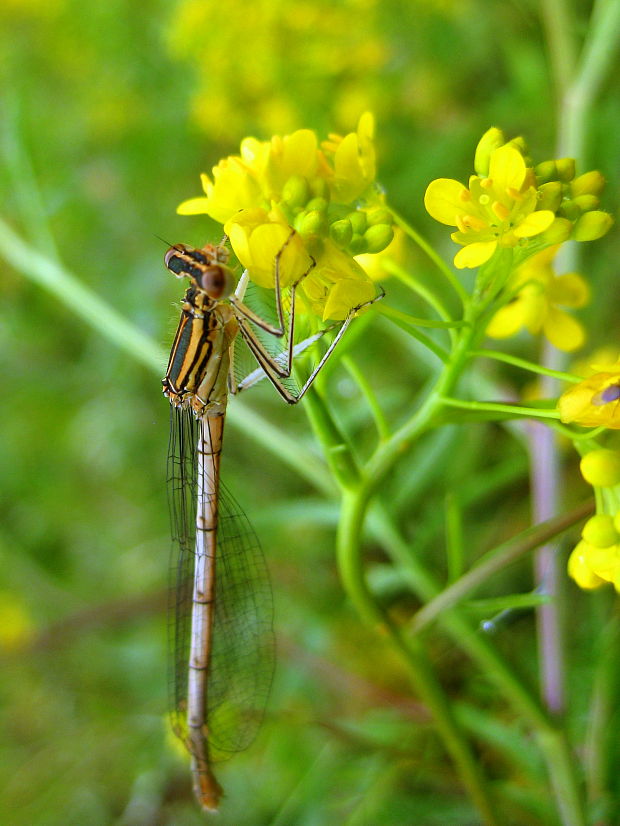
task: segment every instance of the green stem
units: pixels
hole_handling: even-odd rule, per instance
[[[358,614],[380,633],[388,635],[405,660],[417,693],[431,711],[438,732],[447,750],[459,770],[462,781],[487,824],[498,824],[478,762],[453,717],[449,702],[431,669],[425,652],[419,641],[407,640],[400,631],[383,612],[368,590],[359,551],[359,533],[363,522],[364,506],[355,490],[344,488],[337,544],[339,569],[342,583]],[[356,526],[357,531],[349,529],[351,525]]]
[[[459,297],[461,302],[464,307],[469,303],[470,298],[467,292],[450,269],[432,246],[412,227],[407,222],[404,218],[397,213],[390,206],[390,209],[397,225],[401,227],[406,234],[410,237],[435,265],[451,285]]]
[[[560,119],[558,130],[561,142],[560,150],[564,150],[573,157],[583,160],[584,154],[586,131],[591,121],[590,113],[604,81],[610,74],[620,42],[620,4],[615,0],[597,0],[594,6],[587,35],[575,70],[566,89],[561,102]]]
[[[4,221],[0,218],[0,253],[11,266],[39,286],[43,287],[60,299],[69,309],[118,346],[131,352],[134,358],[151,368],[156,365],[159,372],[163,371],[166,361],[166,355],[151,339],[99,297],[57,262],[39,253],[36,249],[22,241]]]
[[[427,350],[436,355],[441,362],[446,363],[449,359],[449,352],[439,345],[431,338],[420,331],[415,323],[412,323],[412,317],[386,305],[382,305],[377,311],[389,319],[395,324],[406,331],[409,335],[419,341]]]
[[[470,352],[471,357],[489,358],[503,362],[537,374],[548,376],[563,381],[573,383],[578,383],[582,381],[584,377],[578,377],[573,374],[551,369],[527,360],[522,359],[500,351],[482,349]]]
[[[350,356],[344,356],[341,360],[344,366],[357,384],[366,400],[372,414],[380,439],[383,440],[389,438],[391,431],[372,386],[368,380],[367,374],[361,370]]]
[[[383,265],[385,270],[390,274],[396,277],[403,283],[413,292],[423,298],[426,302],[437,314],[444,321],[444,326],[453,342],[455,341],[454,326],[454,319],[438,296],[431,292],[426,286],[416,279],[413,278],[407,271],[394,261],[386,260]]]
[[[618,643],[620,636],[620,616],[615,612],[600,638],[600,651],[593,679],[593,685],[587,718],[588,722],[584,751],[584,762],[588,800],[599,810],[608,792],[610,781],[609,773],[610,767],[609,752],[612,739],[611,719],[615,711],[618,685]]]
[[[337,545],[339,569],[344,588],[360,616],[371,625],[389,636],[394,646],[403,656],[418,694],[431,711],[438,732],[459,771],[464,784],[487,824],[494,826],[498,824],[479,764],[453,717],[449,702],[434,675],[420,642],[407,640],[374,600],[367,587],[360,555],[358,538],[345,528],[352,522],[361,530],[364,515],[358,515],[360,500],[356,492],[362,480],[354,458],[346,448],[345,441],[331,417],[319,394],[311,390],[307,395],[306,409],[315,432],[326,452],[328,460],[342,491],[342,502]]]
[[[577,45],[575,36],[574,13],[565,0],[541,0],[541,9],[550,58],[551,71],[556,91],[556,100],[562,100],[570,83],[577,57]]]
[[[559,419],[559,411],[540,408],[521,406],[514,404],[505,404],[489,402],[473,401],[467,401],[453,398],[443,397],[443,404],[448,407],[474,411],[500,413],[506,413],[513,417],[525,417],[533,419]]]

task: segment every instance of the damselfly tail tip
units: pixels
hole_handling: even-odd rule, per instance
[[[201,807],[205,812],[215,813],[219,811],[220,800],[224,795],[223,789],[216,779],[212,772],[207,767],[202,767],[199,771],[195,771],[194,776],[194,792]]]

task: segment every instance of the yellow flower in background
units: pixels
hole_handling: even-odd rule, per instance
[[[426,209],[432,217],[444,224],[458,227],[450,238],[464,247],[455,256],[454,263],[458,268],[477,267],[489,260],[498,247],[514,247],[524,239],[536,236],[548,229],[554,221],[555,214],[549,209],[537,210],[538,200],[534,170],[527,167],[522,154],[514,144],[505,144],[489,151],[488,176],[471,176],[468,187],[455,180],[442,178],[431,182],[426,191],[424,201]]]
[[[0,594],[0,651],[11,652],[18,651],[30,642],[35,632],[35,626],[24,602],[13,593],[3,590]]]
[[[593,374],[563,393],[558,402],[561,420],[566,423],[574,423],[584,426],[596,427],[601,426],[613,429],[620,429],[620,360],[614,364]]]
[[[392,217],[375,185],[374,118],[369,112],[361,116],[356,132],[343,136],[332,135],[321,147],[314,132],[304,129],[266,141],[249,138],[242,140],[239,154],[221,160],[209,175],[201,175],[204,195],[186,200],[178,206],[178,213],[187,215],[206,214],[222,224],[236,256],[258,286],[273,287],[275,262],[278,254],[281,287],[289,286],[306,274],[299,286],[298,297],[302,308],[324,320],[343,320],[350,310],[370,300],[376,293],[372,280],[354,257],[358,255],[376,255],[389,246],[394,236]]]
[[[559,349],[567,352],[580,348],[585,340],[585,332],[582,325],[560,307],[578,308],[585,305],[589,298],[589,288],[583,278],[575,272],[557,276],[553,268],[553,260],[560,246],[556,245],[534,255],[517,268],[507,288],[515,293],[514,298],[494,315],[487,329],[487,334],[493,338],[507,338],[525,327],[532,334],[543,333],[551,343]]]

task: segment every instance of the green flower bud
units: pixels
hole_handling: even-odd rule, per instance
[[[327,219],[330,224],[342,219],[346,218],[350,210],[348,206],[346,205],[334,203],[330,203],[327,210]]]
[[[582,194],[572,199],[572,203],[576,204],[582,212],[586,212],[594,210],[599,206],[600,201],[598,197],[592,194]]]
[[[337,245],[343,248],[349,245],[353,236],[353,229],[349,220],[345,218],[332,223],[329,228],[329,232],[331,237]]]
[[[571,221],[561,217],[556,217],[555,219],[548,229],[538,237],[545,241],[549,245],[561,243],[567,240],[570,236],[573,229],[573,225]]]
[[[577,222],[572,233],[571,238],[577,241],[586,241],[595,240],[605,235],[613,224],[613,219],[610,214],[600,211],[591,211],[582,215]]]
[[[367,253],[378,253],[384,250],[390,243],[394,236],[394,231],[391,224],[384,223],[370,226],[364,234],[364,237],[367,243]]]
[[[551,181],[542,185],[538,188],[539,198],[537,209],[549,210],[556,212],[561,205],[563,193],[563,185],[558,181]]]
[[[620,534],[620,511],[618,511],[613,518],[614,522],[614,527],[616,531]]]
[[[382,207],[378,207],[367,212],[367,222],[370,227],[378,224],[393,224],[393,218],[389,209]]]
[[[365,212],[361,210],[358,210],[353,212],[348,213],[347,217],[351,223],[354,233],[361,235],[367,230],[367,217]]]
[[[299,175],[292,175],[285,183],[282,190],[282,201],[291,207],[295,208],[304,206],[308,200],[309,194],[309,189],[307,180],[303,177]]]
[[[327,182],[324,178],[317,177],[309,181],[309,187],[312,196],[322,198],[328,201],[330,197],[329,186]]]
[[[557,213],[569,220],[569,221],[574,222],[578,220],[582,213],[578,205],[571,200],[565,200],[562,204]]]
[[[571,186],[571,191],[574,197],[584,194],[590,194],[597,195],[601,193],[605,185],[605,179],[598,170],[593,170],[579,176],[572,181]]]
[[[552,159],[538,164],[535,168],[535,175],[538,181],[542,183],[556,180],[557,175],[556,164]]]
[[[325,225],[324,214],[315,209],[311,211],[301,213],[295,220],[295,229],[299,232],[301,236],[305,238],[309,236],[322,234],[326,229]]]
[[[365,253],[368,251],[366,239],[361,235],[356,233],[353,236],[349,245],[349,250],[352,255],[357,255]]]
[[[561,181],[568,182],[572,181],[575,176],[575,160],[572,158],[562,158],[555,160],[556,169],[558,177]]]
[[[612,487],[620,483],[620,452],[613,450],[601,448],[602,449],[596,449],[588,453],[581,459],[580,466],[581,473],[586,482],[594,486],[601,487]]]
[[[327,199],[320,197],[315,197],[310,200],[306,205],[306,210],[309,211],[315,210],[321,212],[326,212],[328,204]]]
[[[480,140],[475,151],[474,166],[476,174],[482,177],[488,176],[490,158],[491,152],[505,144],[505,138],[503,132],[499,129],[495,127],[491,127],[484,134]],[[387,221],[383,221],[380,223],[387,223]]]
[[[620,538],[614,526],[614,520],[610,515],[604,514],[596,514],[587,521],[582,531],[582,538],[590,544],[598,548],[607,548],[617,543]]]

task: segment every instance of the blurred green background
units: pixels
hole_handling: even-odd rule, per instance
[[[82,2],[75,0],[5,0],[0,6],[1,217],[32,247],[59,261],[166,351],[176,326],[180,286],[163,270],[161,237],[199,245],[222,234],[207,218],[181,218],[174,213],[180,200],[199,194],[199,174],[236,149],[245,134],[263,138],[307,126],[325,134],[352,131],[365,108],[377,114],[379,175],[393,206],[452,257],[448,234],[423,213],[422,196],[427,183],[436,176],[467,178],[478,138],[491,124],[526,137],[535,158],[553,157],[557,136],[554,93],[537,2],[374,0],[254,0],[173,0]],[[100,334],[56,298],[5,263],[0,280],[2,395],[0,566],[0,786],[0,820],[13,826],[194,825],[205,821],[193,801],[186,762],[166,732],[165,600],[170,542],[165,487],[168,411],[157,373]],[[339,588],[333,550],[338,506],[263,443],[231,422],[226,437],[225,480],[252,519],[268,556],[275,594],[279,663],[266,721],[255,745],[219,771],[227,796],[217,822],[223,826],[478,824],[396,655],[358,621]],[[528,522],[526,453],[512,435],[495,428],[492,451],[484,429],[449,429],[420,457],[407,457],[388,486],[413,550],[444,566],[440,504],[449,489],[467,505],[472,556]],[[352,332],[349,351],[368,374],[394,424],[415,402],[430,369],[421,349],[382,318],[358,336]],[[603,206],[616,213],[620,175],[618,73],[614,72],[587,124],[588,156],[582,170],[596,165],[611,182]],[[594,300],[582,317],[597,329],[590,346],[611,341],[618,329],[617,302],[609,300],[620,252],[615,233],[584,253],[583,269],[593,286]],[[465,725],[475,729],[480,707],[501,710],[501,697],[440,637],[434,654],[455,697],[476,698],[460,709]],[[328,386],[339,420],[363,450],[371,426],[356,387],[342,366],[334,368]],[[284,433],[315,451],[303,409],[288,409],[266,385],[242,400]],[[535,644],[530,616],[512,628],[507,643],[529,671]],[[575,680],[589,669],[588,629],[577,628],[574,645]],[[397,284],[385,283],[389,303],[415,314],[422,311]],[[399,591],[369,541],[377,588]],[[506,587],[531,588],[527,562]],[[502,783],[502,769],[488,743],[480,751]],[[515,792],[515,823],[541,822],[522,809]],[[590,4],[575,2],[575,27],[582,27]],[[432,279],[435,273],[412,251],[412,265]],[[538,781],[544,798],[544,771],[523,766]],[[523,340],[520,352],[534,356],[535,346]],[[454,460],[465,431],[470,441]],[[575,593],[576,613],[585,599]]]

